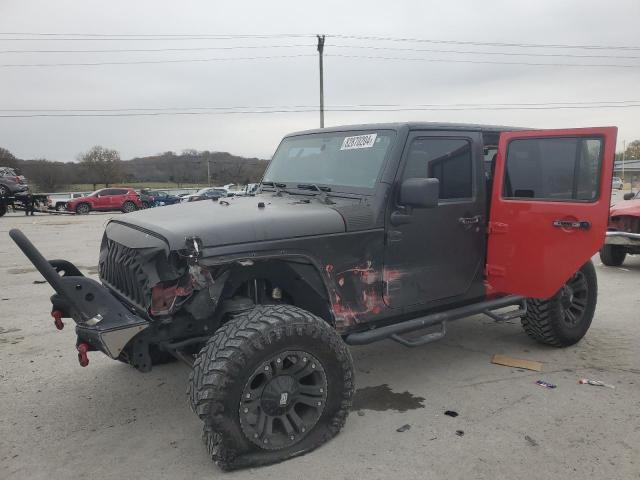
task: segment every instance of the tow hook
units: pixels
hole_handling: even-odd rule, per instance
[[[55,310],[51,312],[51,316],[54,318],[54,322],[55,326],[58,330],[62,330],[64,328],[64,324],[62,321],[63,314],[60,310]]]
[[[78,355],[78,359],[80,366],[84,367],[88,366],[89,362],[88,356],[87,353],[89,350],[89,346],[86,342],[82,342],[77,345]]]

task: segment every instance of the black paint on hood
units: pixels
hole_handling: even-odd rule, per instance
[[[236,197],[226,198],[221,201],[204,200],[148,209],[126,214],[111,221],[161,236],[168,242],[170,250],[184,249],[186,237],[200,237],[204,247],[208,247],[318,235],[342,233],[346,231],[344,217],[330,206],[313,199],[308,203],[301,201],[301,196],[288,196],[261,195],[253,197]],[[263,208],[257,207],[261,202],[265,204]]]

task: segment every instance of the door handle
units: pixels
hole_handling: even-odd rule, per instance
[[[458,223],[464,226],[470,226],[468,225],[478,224],[480,221],[481,215],[477,215],[473,217],[462,217],[458,219]]]
[[[555,228],[570,229],[577,229],[588,230],[591,226],[591,222],[587,221],[582,221],[560,220],[554,220],[552,224]]]

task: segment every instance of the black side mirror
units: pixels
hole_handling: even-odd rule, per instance
[[[400,203],[409,206],[416,208],[432,208],[438,206],[439,190],[439,180],[436,178],[411,178],[404,181],[401,186],[400,195]]]
[[[624,200],[630,200],[634,198],[635,197],[635,193],[629,192],[624,194],[623,197]]]

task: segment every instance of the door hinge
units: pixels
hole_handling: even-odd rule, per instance
[[[490,276],[497,277],[504,277],[506,274],[506,270],[504,267],[496,265],[491,265],[487,264],[485,268],[485,274],[488,278]]]
[[[488,233],[491,234],[507,233],[508,231],[508,224],[499,222],[489,222],[488,225]]]

